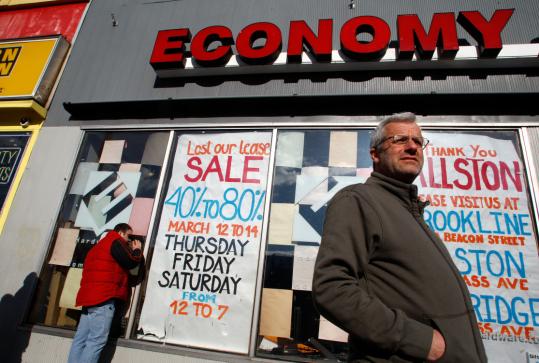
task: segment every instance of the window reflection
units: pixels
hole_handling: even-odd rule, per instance
[[[148,230],[153,203],[156,196],[157,186],[164,159],[169,132],[88,132],[85,136],[79,152],[78,163],[59,215],[55,236],[47,262],[43,269],[34,304],[30,317],[31,322],[52,326],[74,328],[77,324],[80,314],[79,307],[75,307],[75,299],[78,291],[84,260],[89,251],[99,240],[104,233],[119,223],[129,223],[133,228],[133,234],[145,237]],[[126,322],[122,314],[118,314],[110,336],[121,336]]]

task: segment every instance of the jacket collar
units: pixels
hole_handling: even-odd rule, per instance
[[[122,241],[126,242],[126,240],[117,232],[113,230],[110,230],[105,236],[104,238],[115,240],[119,239]]]
[[[377,185],[385,189],[392,194],[398,197],[412,213],[422,215],[424,208],[429,204],[418,199],[418,190],[417,185],[405,183],[389,177],[377,172],[372,172],[370,177],[367,179],[366,184]]]

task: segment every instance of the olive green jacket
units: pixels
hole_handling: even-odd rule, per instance
[[[320,313],[350,334],[350,361],[396,362],[424,362],[431,346],[434,328],[440,331],[446,341],[446,351],[439,362],[487,362],[486,356],[467,288],[442,241],[428,228],[422,217],[425,204],[417,199],[417,186],[403,183],[374,172],[365,184],[357,184],[344,188],[329,202],[321,245],[318,253],[313,280],[313,296]]]

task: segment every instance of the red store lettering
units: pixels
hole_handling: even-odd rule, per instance
[[[264,159],[264,157],[247,155],[242,161],[241,175],[234,176],[233,173],[239,171],[238,167],[233,168],[233,156],[227,156],[225,161],[220,160],[219,156],[216,155],[212,157],[207,166],[204,165],[204,161],[198,156],[191,157],[187,162],[187,166],[190,171],[194,171],[194,174],[188,173],[183,176],[189,182],[205,181],[209,175],[215,174],[220,182],[226,182],[236,183],[238,182],[245,183],[260,184],[260,178],[254,178],[252,174],[257,174],[260,172],[260,168],[252,165],[256,162]],[[223,170],[222,163],[224,163],[225,172],[223,175]]]
[[[189,28],[163,30],[158,32],[151,57],[150,63],[155,70],[184,68],[186,59],[190,54],[195,63],[201,67],[217,67],[226,65],[233,53],[232,45],[235,45],[235,53],[245,65],[268,65],[274,63],[282,49],[282,32],[275,24],[268,22],[257,22],[246,26],[237,35],[235,41],[232,32],[228,27],[220,25],[206,27],[192,36]],[[397,15],[398,45],[396,51],[399,60],[410,60],[415,53],[419,59],[430,59],[437,48],[440,58],[450,58],[459,50],[457,23],[477,41],[481,57],[495,57],[502,49],[501,33],[512,16],[514,9],[497,9],[488,21],[479,11],[461,11],[456,18],[453,12],[433,14],[428,31],[416,14]],[[350,60],[361,61],[369,61],[381,59],[388,48],[391,38],[390,28],[386,21],[374,16],[357,16],[342,24],[339,35],[340,49]],[[290,21],[288,36],[287,63],[300,63],[303,49],[307,49],[316,62],[330,62],[332,53],[333,19],[319,19],[316,33],[302,20]],[[357,36],[363,33],[371,35],[370,41],[360,41]],[[186,49],[187,43],[191,44],[189,53]]]

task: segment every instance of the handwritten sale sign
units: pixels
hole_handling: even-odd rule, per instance
[[[513,142],[482,135],[459,133],[458,138],[452,133],[424,133],[432,141],[424,151],[425,161],[422,173],[416,181],[422,198],[431,202],[424,216],[429,227],[437,233],[445,243],[471,293],[472,301],[489,359],[493,362],[526,362],[539,355],[539,276],[537,243],[532,224],[532,218],[525,186],[525,172]]]
[[[179,137],[173,168],[159,225],[139,327],[145,336],[165,342],[232,352],[247,353],[250,336],[255,288],[271,142],[271,133],[263,132],[202,134],[186,134]]]

